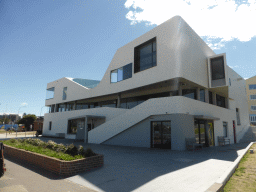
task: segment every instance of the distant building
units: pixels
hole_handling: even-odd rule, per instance
[[[248,103],[249,117],[251,125],[256,125],[256,76],[254,76],[246,80],[246,88],[248,100]]]

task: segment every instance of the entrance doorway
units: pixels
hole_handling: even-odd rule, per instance
[[[195,119],[194,124],[194,129],[195,133],[196,143],[201,144],[203,144],[205,147],[214,146],[214,130],[213,121],[207,120],[205,120]]]
[[[171,149],[171,122],[169,121],[152,121],[151,124],[151,148],[158,148]]]

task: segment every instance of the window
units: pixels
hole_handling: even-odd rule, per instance
[[[227,122],[223,122],[223,135],[224,137],[228,137],[228,123]]]
[[[256,100],[256,95],[250,95],[250,100]]]
[[[225,97],[219,96],[221,95],[216,94],[216,98],[217,106],[219,106],[225,108]]]
[[[253,84],[249,85],[249,90],[251,90],[256,89],[256,84]]]
[[[213,95],[211,91],[209,91],[209,103],[212,104],[213,104]]]
[[[132,63],[128,64],[122,67],[115,70],[111,71],[111,83],[115,83],[121,81],[132,77]]]
[[[67,94],[67,87],[64,87],[63,90],[63,98],[61,99],[66,100]]]
[[[62,112],[65,111],[66,106],[64,105],[66,104],[58,104],[57,107],[58,105],[58,110],[57,108],[58,112]]]
[[[192,99],[196,99],[197,98],[196,89],[183,89],[182,92],[182,96],[184,96]]]
[[[240,113],[238,108],[236,108],[236,113],[237,121],[237,125],[241,125],[240,120]]]
[[[255,111],[256,110],[256,106],[254,105],[252,105],[251,108],[252,111]]]
[[[54,87],[47,89],[46,94],[46,100],[49,99],[55,98],[54,97]]]
[[[153,67],[157,65],[156,60],[156,38],[154,38],[134,48],[134,73],[136,73],[147,69]]]
[[[200,101],[205,102],[205,90],[204,89],[200,89]]]
[[[252,122],[256,122],[256,115],[250,115],[250,121]]]
[[[51,130],[52,126],[52,122],[50,120],[49,125],[49,130]]]
[[[55,105],[51,105],[51,113],[54,113],[55,111]]]
[[[80,118],[76,119],[68,120],[68,128],[67,133],[70,134],[76,134],[77,132],[77,128],[81,128],[80,129],[85,127],[85,119],[83,118]]]
[[[221,57],[213,58],[211,60],[211,70],[212,80],[225,79],[224,64],[224,58],[222,55]]]

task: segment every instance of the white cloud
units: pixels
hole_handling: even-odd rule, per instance
[[[208,45],[214,49],[218,49],[224,46],[226,42],[236,39],[243,42],[252,40],[250,39],[256,36],[256,27],[255,23],[256,13],[256,0],[245,0],[239,4],[234,1],[236,0],[157,0],[126,0],[125,6],[129,11],[126,16],[127,19],[131,20],[131,24],[139,23],[144,21],[149,25],[155,24],[158,25],[174,16],[179,15],[202,37],[207,40]]]
[[[27,106],[28,104],[24,102],[25,103],[21,103],[22,106]]]

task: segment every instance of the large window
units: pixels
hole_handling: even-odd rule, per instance
[[[122,67],[115,70],[111,71],[111,83],[115,83],[120,81],[125,80],[132,77],[132,63],[131,63],[129,64],[128,64]]]
[[[46,92],[46,100],[49,99],[55,98],[54,97],[54,87],[47,89]]]
[[[256,95],[250,95],[250,100],[256,100]]]
[[[225,108],[225,97],[219,96],[221,95],[216,94],[217,107],[218,106]]]
[[[224,79],[225,78],[224,65],[224,58],[222,55],[221,57],[213,58],[211,60],[211,68],[212,80]]]
[[[228,137],[228,123],[227,122],[223,122],[223,135],[224,137]]]
[[[156,38],[154,38],[150,40],[136,47],[135,46],[134,55],[134,73],[136,73],[144,70],[155,66],[157,65],[156,58]]]
[[[250,115],[250,121],[252,122],[256,122],[256,115]]]
[[[200,101],[205,102],[205,90],[204,89],[200,89]]]
[[[63,90],[63,98],[61,99],[66,100],[67,94],[67,87],[64,87]]]
[[[256,111],[256,106],[254,105],[252,105],[251,108],[252,111]]]
[[[251,90],[256,89],[256,84],[253,84],[249,85],[249,90]]]

